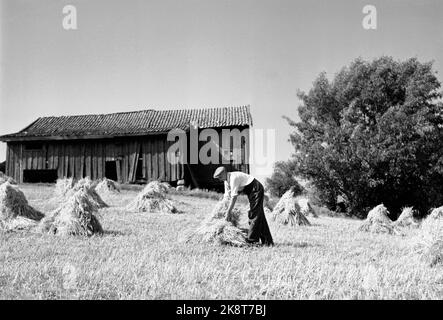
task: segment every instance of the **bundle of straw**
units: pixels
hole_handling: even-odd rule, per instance
[[[210,215],[208,215],[205,219],[205,221],[209,222],[214,220],[218,220],[228,218],[225,216],[229,206],[231,198],[228,194],[224,194],[223,198],[219,201],[217,202],[212,211]],[[228,217],[230,222],[236,227],[239,223],[241,212],[239,209],[235,208],[232,209],[230,217]]]
[[[245,234],[243,231],[236,227],[230,222],[223,219],[218,219],[211,221],[211,223],[202,223],[195,231],[188,235],[185,241],[187,242],[200,243],[207,243],[225,245],[239,246],[243,246],[247,245]]]
[[[309,221],[301,211],[301,209],[297,201],[295,201],[293,189],[290,189],[283,195],[275,207],[273,211],[273,220],[279,222],[280,224],[294,226],[307,226],[311,225]]]
[[[167,189],[165,185],[157,181],[153,181],[148,183],[144,189],[137,196],[135,200],[128,205],[127,209],[131,211],[142,212],[149,212],[172,213],[178,213],[177,209],[174,205],[172,201],[166,198]]]
[[[274,220],[283,225],[288,225],[292,227],[303,226],[310,226],[311,224],[307,218],[302,213],[300,208],[297,203],[292,203],[281,212],[280,214],[274,215]]]
[[[6,182],[8,182],[13,185],[17,185],[17,183],[13,178],[6,175],[1,172],[0,173],[0,185]]]
[[[420,232],[418,236],[415,241],[414,245],[417,250],[421,255],[422,259],[426,261],[430,266],[434,266],[443,264],[443,207],[440,207],[433,210],[429,216],[425,218],[424,222],[422,223]]]
[[[398,227],[418,227],[419,225],[414,217],[414,211],[413,207],[406,207],[402,209],[402,212],[395,222],[393,224]]]
[[[58,179],[56,182],[55,190],[55,194],[57,198],[64,198],[67,194],[67,193],[73,189],[75,185],[75,180],[74,182],[73,178],[65,178],[61,179]]]
[[[4,230],[9,230],[28,229],[36,225],[36,221],[41,220],[44,216],[42,213],[30,206],[23,192],[16,187],[12,186],[8,181],[0,185],[0,227]]]
[[[167,182],[163,182],[161,183],[166,193],[167,193],[169,189],[172,189],[172,186]]]
[[[369,211],[366,219],[363,223],[359,228],[360,231],[375,233],[380,233],[395,234],[400,235],[402,234],[398,228],[392,223],[388,216],[389,212],[386,207],[382,203]]]
[[[292,202],[295,196],[293,191],[291,190],[293,189],[289,189],[289,190],[285,192],[275,206],[272,211],[273,211],[274,216],[279,214],[283,212],[285,209],[288,203]]]
[[[99,182],[95,188],[96,192],[101,196],[113,195],[119,193],[120,193],[120,187],[118,183],[110,179],[104,178]]]
[[[99,209],[109,207],[107,205],[96,191],[95,188],[97,184],[88,177],[81,179],[75,183],[75,182],[72,178],[66,179],[61,179],[57,180],[55,193],[57,202],[63,202],[70,198],[75,193],[80,190],[84,190],[89,197],[89,201],[94,203]]]
[[[443,217],[443,205],[442,207],[436,208],[432,210],[429,216],[429,218],[431,218],[435,220],[440,219],[442,219]]]
[[[67,202],[55,210],[41,221],[39,225],[39,230],[42,232],[47,232],[52,234],[61,235],[86,236],[91,236],[95,234],[102,234],[103,230],[99,221],[95,215],[98,210],[97,204],[93,201],[88,193],[86,188],[81,188],[71,195]]]
[[[301,213],[305,216],[307,217],[310,216],[315,218],[319,217],[318,216],[313,208],[310,203],[309,199],[305,197],[296,197],[295,200],[295,202],[299,205]]]
[[[222,200],[218,202],[210,214],[205,218],[197,229],[187,233],[184,238],[184,241],[188,243],[208,243],[218,245],[247,246],[245,231],[238,228],[238,224],[241,213],[238,209],[234,208],[232,211],[229,221],[227,221],[225,215],[229,205],[230,197],[226,193]]]

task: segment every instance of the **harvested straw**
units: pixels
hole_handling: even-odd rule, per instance
[[[301,226],[310,226],[311,224],[304,214],[302,214],[301,210],[298,204],[294,202],[288,206],[279,214],[274,215],[274,220],[284,225],[288,225],[292,227]]]
[[[216,219],[209,223],[202,223],[196,230],[186,237],[186,242],[201,243],[207,243],[225,245],[239,246],[243,246],[247,245],[245,234],[244,235],[243,231],[236,227],[230,222],[223,219]]]
[[[0,230],[9,231],[28,231],[32,229],[38,225],[38,221],[31,219],[19,216],[17,216],[17,217],[13,219],[1,220],[0,223]]]
[[[284,225],[297,226],[307,226],[311,225],[309,221],[302,212],[300,206],[294,197],[294,192],[291,188],[283,195],[275,207],[273,211],[273,220],[278,222]]]
[[[6,182],[8,182],[12,185],[17,185],[17,182],[12,178],[8,176],[1,172],[0,173],[0,185]]]
[[[290,189],[284,193],[273,209],[273,214],[276,215],[277,215],[284,211],[287,204],[293,201],[294,195],[294,193],[292,189]]]
[[[165,192],[168,192],[169,189],[172,189],[172,186],[167,182],[163,182],[160,184],[162,184],[165,190]]]
[[[95,188],[95,190],[100,196],[104,196],[113,195],[120,193],[120,187],[118,183],[112,180],[105,178],[99,182]]]
[[[90,199],[89,200],[95,204],[99,209],[108,207],[99,194],[95,191],[96,184],[88,177],[80,179],[76,184],[72,178],[66,179],[61,179],[57,180],[55,193],[57,202],[61,202],[65,201],[78,191],[84,189]]]
[[[436,208],[432,210],[430,216],[429,214],[429,218],[436,219],[442,219],[443,217],[443,205],[442,207]]]
[[[425,219],[421,226],[420,234],[418,236],[415,242],[415,246],[417,250],[421,255],[422,259],[427,262],[431,266],[439,265],[443,264],[443,207],[441,207],[433,210],[429,216]]]
[[[71,192],[74,193],[81,189],[85,190],[90,199],[90,201],[96,205],[99,209],[108,207],[108,205],[107,205],[96,191],[95,188],[97,184],[97,183],[92,181],[89,177],[85,177],[87,178],[80,179],[76,184]]]
[[[91,197],[86,188],[81,188],[71,195],[67,202],[55,210],[47,217],[42,220],[39,225],[39,231],[59,235],[90,236],[103,233],[102,227],[99,221],[95,215],[98,209],[97,204],[91,200]]]
[[[367,218],[359,228],[360,231],[375,233],[380,233],[395,234],[400,235],[401,233],[396,226],[394,226],[392,222],[388,216],[389,213],[386,207],[382,203],[369,211]]]
[[[310,216],[315,218],[319,217],[318,216],[313,208],[310,203],[309,199],[304,197],[296,197],[295,200],[296,202],[299,206],[302,214],[307,217]]]
[[[0,229],[7,230],[11,230],[28,229],[35,226],[36,222],[42,219],[44,215],[29,205],[24,193],[16,187],[12,186],[8,181],[0,185]]]
[[[395,222],[393,224],[398,227],[418,227],[419,225],[414,217],[414,211],[413,207],[406,207],[404,208],[403,208],[402,212]]]
[[[165,185],[157,181],[153,181],[148,183],[141,193],[139,193],[135,200],[128,205],[127,209],[132,211],[143,212],[149,212],[172,213],[178,213],[178,211],[174,205],[172,201],[166,198],[167,189]]]
[[[58,179],[56,183],[55,190],[55,194],[57,198],[64,198],[67,194],[70,191],[74,188],[75,184],[73,178],[65,178],[61,179]]]
[[[225,217],[226,211],[229,205],[230,197],[226,193],[222,200],[217,203],[210,215],[205,218],[197,229],[188,233],[185,237],[184,241],[188,243],[208,243],[216,245],[222,245],[243,246],[247,245],[245,234],[242,230],[237,227],[240,217],[241,211],[234,208],[231,214],[230,221],[226,221]]]
[[[205,220],[208,222],[215,221],[213,220],[225,219],[225,215],[229,206],[231,198],[229,195],[229,193],[225,193],[222,199],[218,202],[217,203],[213,209],[210,215],[207,216]],[[231,212],[231,217],[230,215],[229,220],[234,226],[238,226],[241,214],[240,210],[236,208],[232,208],[234,209]]]

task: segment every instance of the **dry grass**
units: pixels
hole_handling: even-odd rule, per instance
[[[148,214],[127,211],[125,207],[138,193],[134,190],[123,190],[113,201],[114,206],[100,210],[102,217],[101,222],[105,232],[103,236],[86,238],[72,237],[61,237],[54,241],[54,236],[46,234],[12,233],[0,234],[0,299],[292,299],[443,299],[442,285],[443,275],[441,266],[430,267],[410,246],[419,229],[405,229],[406,236],[402,237],[385,234],[376,234],[358,231],[361,220],[328,217],[320,215],[309,228],[287,228],[269,220],[270,228],[276,245],[272,247],[248,248],[182,243],[178,241],[184,230],[196,228],[216,204],[216,200],[176,195],[170,196],[187,213],[182,215]],[[51,197],[53,187],[25,185],[21,187],[31,205],[43,212],[48,212],[54,208],[47,200]]]

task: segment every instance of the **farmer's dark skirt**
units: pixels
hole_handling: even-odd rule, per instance
[[[248,197],[250,205],[250,209],[248,213],[249,221],[249,227],[247,240],[252,243],[261,241],[262,244],[267,245],[273,245],[273,241],[264,211],[263,203],[264,201],[264,189],[262,184],[257,180],[255,179],[243,189],[243,193],[245,193]]]

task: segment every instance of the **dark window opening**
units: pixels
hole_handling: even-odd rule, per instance
[[[43,150],[43,143],[39,142],[27,142],[25,145],[25,150]]]
[[[114,181],[117,181],[117,166],[116,161],[106,161],[105,164],[105,177]]]
[[[45,183],[55,183],[58,177],[57,172],[57,170],[28,170],[28,169],[23,171],[23,179],[25,183],[36,183],[40,182]]]

